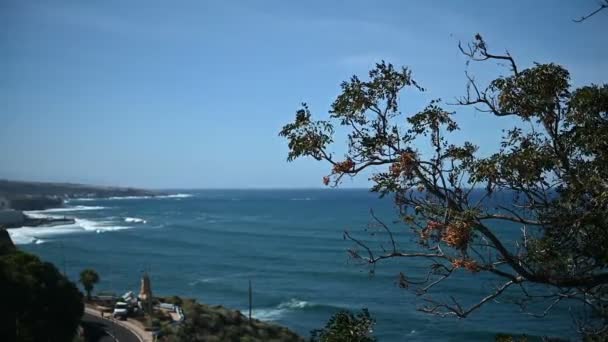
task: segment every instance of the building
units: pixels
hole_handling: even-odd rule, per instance
[[[151,314],[153,310],[152,309],[152,293],[150,283],[150,279],[147,273],[144,273],[141,280],[141,285],[140,292],[138,297],[141,302],[142,306],[141,306],[143,310],[149,314]]]
[[[144,301],[151,300],[152,298],[152,293],[150,283],[150,279],[147,273],[144,273],[141,280],[141,284],[139,296],[138,296],[140,300]]]

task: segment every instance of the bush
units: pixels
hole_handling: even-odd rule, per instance
[[[72,341],[75,335],[84,311],[82,296],[75,284],[71,282],[60,273],[52,263],[43,262],[36,256],[16,250],[0,256],[0,300],[4,317],[0,329],[0,340],[5,341]]]
[[[372,336],[375,320],[370,315],[368,310],[364,308],[361,313],[357,314],[356,317],[353,313],[346,311],[341,311],[332,316],[323,329],[315,330],[311,331],[311,342],[375,342],[376,338]]]

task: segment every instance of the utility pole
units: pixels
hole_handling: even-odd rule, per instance
[[[252,307],[252,287],[251,280],[249,280],[248,294],[249,300],[249,323],[251,323]]]

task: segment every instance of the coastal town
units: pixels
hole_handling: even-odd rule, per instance
[[[76,297],[81,307],[77,329],[77,338],[73,341],[119,341],[123,342],[184,341],[183,335],[195,334],[202,341],[240,341],[242,337],[251,342],[273,341],[302,342],[303,338],[287,328],[270,322],[264,322],[244,314],[237,310],[227,308],[223,306],[203,304],[192,298],[183,298],[174,295],[164,297],[153,294],[151,278],[147,273],[141,275],[139,291],[135,292],[127,288],[122,296],[105,292],[93,293],[93,285],[100,281],[101,277],[95,273],[94,280],[89,285],[84,278],[84,273],[95,272],[91,270],[84,270],[79,281],[87,293]],[[25,253],[16,248],[6,230],[0,228],[0,265],[2,265],[3,259]],[[40,279],[36,281],[37,286],[45,286],[46,279]],[[65,307],[60,309],[62,315],[67,315]],[[9,308],[13,306],[12,301],[6,303]],[[58,272],[52,265],[47,263],[47,266]],[[31,303],[32,309],[37,303]],[[66,302],[72,300],[65,297]]]
[[[140,341],[144,342],[151,341],[156,341],[161,334],[161,326],[177,325],[183,322],[185,318],[182,308],[178,304],[167,302],[162,298],[152,296],[151,282],[148,274],[143,274],[141,278],[141,284],[138,295],[129,290],[121,296],[110,294],[100,294],[87,299],[85,303],[85,315],[83,319],[83,327],[80,331],[82,337],[86,340],[92,340],[91,334],[98,334],[93,323],[101,323],[107,333],[112,334],[112,328],[117,325],[127,330]]]
[[[77,341],[125,341],[129,342],[174,341],[182,341],[179,336],[185,329],[196,334],[204,341],[233,341],[247,335],[248,341],[304,341],[301,337],[287,328],[268,322],[263,322],[252,317],[243,315],[240,311],[226,308],[220,305],[208,305],[191,298],[184,298],[174,295],[164,297],[153,295],[151,277],[146,273],[131,276],[140,278],[140,289],[112,289],[114,292],[100,292],[93,294],[93,287],[104,276],[91,269],[87,269],[80,273],[79,282],[83,287],[87,295],[79,295],[83,309],[77,331]],[[69,184],[19,182],[0,180],[0,258],[13,255],[26,254],[15,246],[7,229],[19,229],[23,227],[33,227],[48,228],[75,223],[76,218],[64,216],[38,215],[40,211],[65,207],[65,202],[71,199],[135,198],[150,198],[167,195],[163,193],[129,188],[109,188]],[[44,286],[44,280],[36,281],[36,286]],[[10,263],[11,266],[24,267],[21,263]],[[58,272],[50,263],[51,267]]]

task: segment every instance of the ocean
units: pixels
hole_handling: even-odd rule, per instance
[[[342,238],[345,230],[378,246],[387,241],[384,233],[367,229],[371,220],[370,209],[394,230],[401,249],[416,249],[416,237],[402,224],[396,223],[396,211],[390,199],[381,199],[365,190],[220,190],[182,191],[176,195],[153,198],[115,198],[88,200],[70,200],[65,208],[29,213],[33,215],[77,217],[76,224],[44,228],[20,228],[8,230],[18,247],[53,263],[75,281],[83,268],[94,268],[102,278],[95,290],[121,294],[127,291],[138,292],[141,272],[149,272],[154,295],[192,297],[208,304],[219,304],[246,312],[248,303],[248,280],[253,284],[253,317],[285,325],[307,338],[311,329],[323,327],[332,314],[341,309],[356,310],[367,308],[377,321],[374,332],[380,341],[492,341],[497,333],[526,334],[531,337],[548,335],[564,337],[573,336],[574,327],[567,306],[558,307],[548,318],[536,318],[519,311],[519,307],[504,301],[488,304],[466,319],[436,317],[416,310],[424,302],[410,291],[399,288],[397,284],[399,271],[412,278],[423,277],[427,268],[422,260],[395,260],[378,265],[373,276],[366,267],[351,260],[346,251],[353,243]],[[497,284],[496,280],[481,274],[472,275],[462,270],[432,293],[437,300],[452,295],[469,303],[484,296]],[[508,238],[519,232],[512,227],[495,227]],[[507,293],[505,299],[516,299],[517,293]]]

